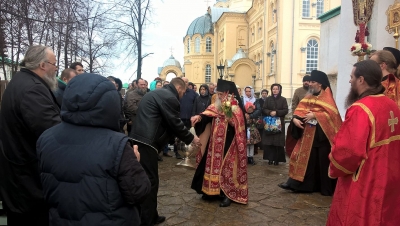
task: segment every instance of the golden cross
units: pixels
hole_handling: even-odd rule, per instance
[[[394,118],[394,114],[393,111],[390,111],[390,119],[388,120],[388,124],[391,128],[391,132],[394,132],[395,128],[394,127],[395,124],[398,124],[398,117]]]
[[[207,5],[207,9],[209,7],[209,3],[212,2],[210,0],[205,0],[204,3],[205,1]]]
[[[174,50],[172,46],[170,48],[171,55],[173,55],[173,50]]]

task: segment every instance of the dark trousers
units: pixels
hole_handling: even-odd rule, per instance
[[[190,129],[191,127],[191,123],[190,119],[181,119],[187,129]],[[177,144],[175,141],[174,146],[174,153],[176,154],[178,153]]]
[[[158,156],[157,151],[149,146],[139,143],[137,144],[140,155],[140,162],[146,173],[151,183],[151,189],[150,193],[146,199],[145,199],[141,205],[141,225],[149,226],[154,224],[158,217],[157,206],[157,195],[159,186],[158,163]]]
[[[27,225],[32,226],[48,226],[49,224],[49,213],[48,208],[40,208],[40,207],[31,212],[23,213],[18,213],[7,211],[6,210],[7,216],[7,225],[10,226],[23,226]]]

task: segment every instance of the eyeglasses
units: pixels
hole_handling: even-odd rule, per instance
[[[47,61],[44,61],[47,63],[52,65],[56,67],[57,67],[59,66],[54,63],[51,63]]]

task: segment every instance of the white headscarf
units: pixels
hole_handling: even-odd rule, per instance
[[[245,106],[247,102],[250,102],[254,104],[256,100],[256,99],[254,95],[254,88],[251,86],[247,86],[243,89],[242,93],[243,91],[243,105]],[[247,95],[245,93],[246,88],[250,88],[251,90],[251,97],[247,97]]]

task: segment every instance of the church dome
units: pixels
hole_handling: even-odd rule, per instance
[[[172,55],[165,61],[164,62],[163,67],[170,66],[175,66],[179,68],[181,68],[181,66],[180,62],[173,57],[173,55]]]
[[[213,26],[211,18],[211,14],[207,13],[206,14],[202,16],[195,19],[190,25],[187,31],[186,37],[188,34],[191,38],[194,34],[200,34],[203,36],[208,33],[213,34]]]
[[[233,56],[232,61],[233,62],[234,62],[239,59],[246,58],[247,58],[247,54],[241,49],[243,48],[239,48],[238,52]]]

